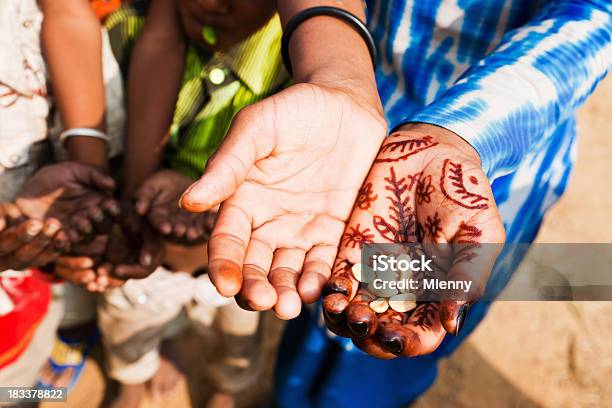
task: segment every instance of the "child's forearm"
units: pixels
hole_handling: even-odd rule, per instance
[[[128,83],[128,123],[124,167],[125,173],[124,196],[131,196],[145,180],[159,168],[172,119],[185,63],[185,42],[176,11],[172,0],[156,0],[152,2],[142,34],[135,46],[131,61]]]
[[[41,0],[40,2],[44,15],[42,30],[42,44],[53,87],[53,91],[65,129],[80,128],[89,128],[105,131],[104,121],[105,101],[102,68],[102,50],[101,27],[87,0],[70,0],[59,2],[52,0]],[[103,140],[77,136],[66,139],[66,148],[71,159],[102,167],[108,167],[107,146]]]

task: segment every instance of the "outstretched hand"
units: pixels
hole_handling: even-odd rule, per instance
[[[162,236],[154,230],[144,218],[138,216],[130,205],[124,205],[120,222],[114,225],[106,247],[102,264],[96,269],[99,276],[108,278],[110,286],[117,286],[129,279],[142,279],[150,275],[161,263],[164,257],[164,248]]]
[[[385,122],[378,110],[359,102],[343,91],[332,87],[298,84],[246,108],[237,115],[227,136],[215,155],[211,158],[201,179],[187,190],[181,200],[182,207],[193,212],[207,211],[223,201],[208,247],[210,278],[223,296],[237,296],[242,307],[258,310],[273,309],[280,318],[288,319],[299,315],[302,302],[314,302],[320,297],[322,288],[329,278],[339,242],[361,185],[367,174],[386,132]]]
[[[505,231],[487,178],[481,168],[479,157],[467,143],[453,133],[435,126],[419,124],[405,126],[385,140],[366,180],[361,189],[342,240],[331,278],[327,284],[323,301],[324,313],[328,327],[339,336],[351,337],[359,348],[376,357],[415,356],[430,353],[438,347],[447,332],[456,334],[465,318],[467,308],[482,294],[501,245],[480,245],[488,243],[504,243]],[[369,304],[379,296],[368,285],[358,283],[351,271],[353,265],[361,262],[361,249],[365,243],[420,243],[425,249],[436,250],[436,265],[444,271],[448,280],[468,280],[473,282],[469,293],[462,299],[447,297],[439,302],[419,302],[415,309],[403,313],[389,308],[376,313]]]
[[[152,227],[166,239],[179,244],[190,245],[203,242],[209,239],[216,216],[216,211],[212,210],[197,214],[186,211],[177,205],[181,194],[195,181],[179,172],[164,168],[156,173],[144,182],[134,195],[136,212],[147,220]]]
[[[61,230],[61,223],[57,220],[52,218],[43,220],[25,218],[17,206],[11,203],[0,203],[0,272],[7,269],[20,270],[28,266],[43,266],[50,262],[59,255],[61,251],[67,249],[69,243],[67,237]]]
[[[76,162],[64,162],[43,167],[28,179],[24,185],[15,202],[24,216],[33,219],[53,218],[59,221],[72,243],[77,243],[83,240],[87,240],[108,229],[113,219],[119,216],[120,208],[117,202],[111,197],[115,184],[112,178],[96,167]]]

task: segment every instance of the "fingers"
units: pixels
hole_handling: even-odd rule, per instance
[[[301,305],[302,301],[297,290],[297,286],[301,271],[306,255],[305,251],[298,249],[278,249],[275,253],[269,275],[268,277],[269,281],[276,291],[278,300],[274,308],[275,313],[279,318],[287,320],[297,317],[301,310]]]
[[[82,185],[92,187],[92,188],[104,191],[112,191],[115,187],[115,183],[113,179],[103,171],[95,167],[76,162],[72,162],[73,168],[73,177],[76,182]]]
[[[173,226],[169,218],[167,209],[163,207],[155,207],[148,212],[147,219],[152,226],[160,233],[164,235],[170,235],[173,230]]]
[[[384,348],[381,345],[373,336],[367,336],[362,338],[353,338],[353,342],[358,348],[371,356],[381,359],[392,359],[398,356],[388,351]]]
[[[61,225],[59,221],[54,219],[48,219],[45,223],[41,232],[35,236],[32,240],[15,250],[11,257],[16,261],[15,264],[19,269],[27,266],[39,266],[47,264],[60,254],[55,249],[53,245],[53,240],[55,236],[61,229]]]
[[[136,191],[134,195],[135,203],[135,209],[139,215],[144,216],[151,209],[152,205],[161,192],[156,183],[146,182]]]
[[[467,282],[470,286],[467,292],[460,290],[445,293],[445,297],[440,303],[440,319],[447,332],[456,335],[463,324],[470,304],[478,300],[484,292],[496,260],[503,247],[501,243],[505,241],[505,232],[501,220],[497,211],[486,211],[475,214],[468,221],[460,223],[455,234],[452,238],[453,262],[448,272],[448,279],[452,281],[460,281]]]
[[[11,252],[31,241],[40,233],[44,226],[43,221],[32,219],[21,223],[13,227],[8,228],[0,234],[0,254],[6,254]]]
[[[67,233],[73,243],[85,244],[90,242],[98,235],[108,234],[112,228],[113,222],[118,220],[121,214],[121,210],[120,206],[116,200],[112,198],[106,198],[98,206],[94,207],[85,208],[73,215],[70,219],[69,224],[67,229]]]
[[[55,266],[54,270],[57,275],[66,280],[73,283],[83,285],[87,285],[95,281],[96,277],[96,273],[94,270],[94,262],[91,258],[87,257],[59,256],[55,261]]]
[[[350,303],[346,310],[346,316],[347,324],[353,338],[361,338],[373,335],[377,328],[378,320],[375,312],[368,305],[377,298],[366,290],[362,288],[358,292],[354,299]]]
[[[327,328],[333,333],[339,336],[349,338],[351,337],[351,333],[348,329],[346,322],[346,317],[344,313],[336,313],[328,311],[324,306],[323,310],[323,314]]]
[[[220,209],[215,229],[212,234],[208,245],[209,265],[209,274],[212,282],[221,295],[228,297],[236,295],[241,289],[243,281],[242,270],[246,251],[251,232],[251,221],[247,214],[237,207],[226,203]]]
[[[207,213],[197,214],[190,213],[177,207],[173,210],[162,206],[150,208],[146,218],[153,228],[169,240],[178,243],[191,245],[205,241],[209,238],[211,227],[209,228],[211,215]],[[216,216],[216,213],[211,216]]]
[[[188,188],[180,199],[181,207],[192,212],[202,212],[210,209],[230,197],[245,179],[249,171],[257,160],[267,156],[271,150],[270,146],[265,152],[260,148],[262,136],[274,133],[274,129],[266,129],[260,124],[262,115],[258,115],[255,105],[242,110],[234,119],[226,137],[216,153],[207,163],[203,176],[198,181]],[[256,145],[255,140],[260,140]]]
[[[338,249],[330,245],[316,245],[306,254],[302,271],[298,286],[298,292],[303,302],[308,303],[312,303],[318,300],[321,296],[323,288],[328,281],[331,275],[331,268]]]
[[[342,313],[346,308],[355,295],[359,286],[359,282],[353,277],[351,270],[352,265],[346,260],[338,258],[334,267],[331,278],[325,287],[323,295],[323,306],[329,313],[336,314]]]
[[[139,262],[143,267],[148,268],[152,271],[160,265],[164,256],[164,246],[163,241],[159,235],[155,233],[148,228],[145,228],[143,235],[143,241],[139,256]]]
[[[138,261],[131,263],[122,263],[115,265],[110,274],[123,280],[134,279],[142,279],[148,277],[162,262],[164,255],[164,249],[163,242],[157,234],[145,228],[142,235],[142,242],[140,250],[138,254]]]
[[[248,305],[250,309],[259,311],[271,309],[277,302],[278,298],[275,288],[271,284],[268,279],[268,272],[272,263],[274,249],[262,241],[257,239],[250,239],[244,259],[242,288],[239,296],[244,304]]]
[[[435,302],[427,302],[418,306],[410,316],[405,324],[402,323],[406,315],[397,312],[387,313],[380,316],[377,330],[376,337],[384,349],[392,354],[410,357],[418,356],[428,354],[434,351],[442,341],[446,333],[440,321],[439,314],[439,305]]]

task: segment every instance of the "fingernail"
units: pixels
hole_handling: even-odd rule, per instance
[[[335,323],[341,321],[343,317],[343,313],[334,313],[324,309],[323,311],[326,318],[330,321]]]
[[[391,352],[395,354],[401,354],[403,351],[405,346],[402,338],[396,335],[392,335],[388,337],[386,336],[381,337],[381,342],[384,348]]]
[[[349,290],[345,287],[339,286],[338,282],[334,281],[330,282],[324,287],[323,294],[324,297],[335,293],[340,293],[347,296],[349,295]]]
[[[365,336],[368,332],[369,330],[368,323],[366,322],[353,322],[349,323],[349,329],[353,335],[358,336],[356,337],[361,337]]]
[[[102,223],[100,222],[104,221],[104,214],[99,210],[95,212],[93,216],[95,222]]]
[[[27,234],[31,236],[36,236],[41,230],[43,226],[41,222],[37,220],[32,220],[28,225],[26,229]]]
[[[464,324],[466,317],[467,317],[470,306],[471,305],[465,304],[463,305],[462,305],[457,316],[456,321],[456,327],[454,335],[458,335],[460,331]]]
[[[58,222],[52,221],[48,221],[45,227],[45,231],[47,235],[53,235],[56,233],[60,230],[61,226]]]

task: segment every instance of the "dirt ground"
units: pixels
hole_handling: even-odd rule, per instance
[[[441,363],[439,381],[414,405],[418,408],[447,406],[466,407],[612,407],[612,397],[608,396],[612,373],[612,302],[506,302],[496,302],[487,317],[467,342],[450,358]],[[612,139],[610,135],[612,107],[612,79],[608,78],[580,112],[579,121],[581,138],[578,160],[566,194],[548,215],[537,242],[612,242],[612,198],[610,162],[612,155]],[[213,352],[188,331],[174,342],[179,352],[179,359],[190,374],[190,382],[166,400],[155,402],[147,400],[142,407],[173,407],[202,406],[209,390],[202,369],[202,357],[195,362],[192,355]],[[98,407],[113,394],[114,385],[105,380],[98,353],[87,365],[82,379],[71,394],[67,407]],[[255,390],[240,396],[240,406],[270,406],[275,350],[283,325],[271,315],[267,315],[266,370]]]

